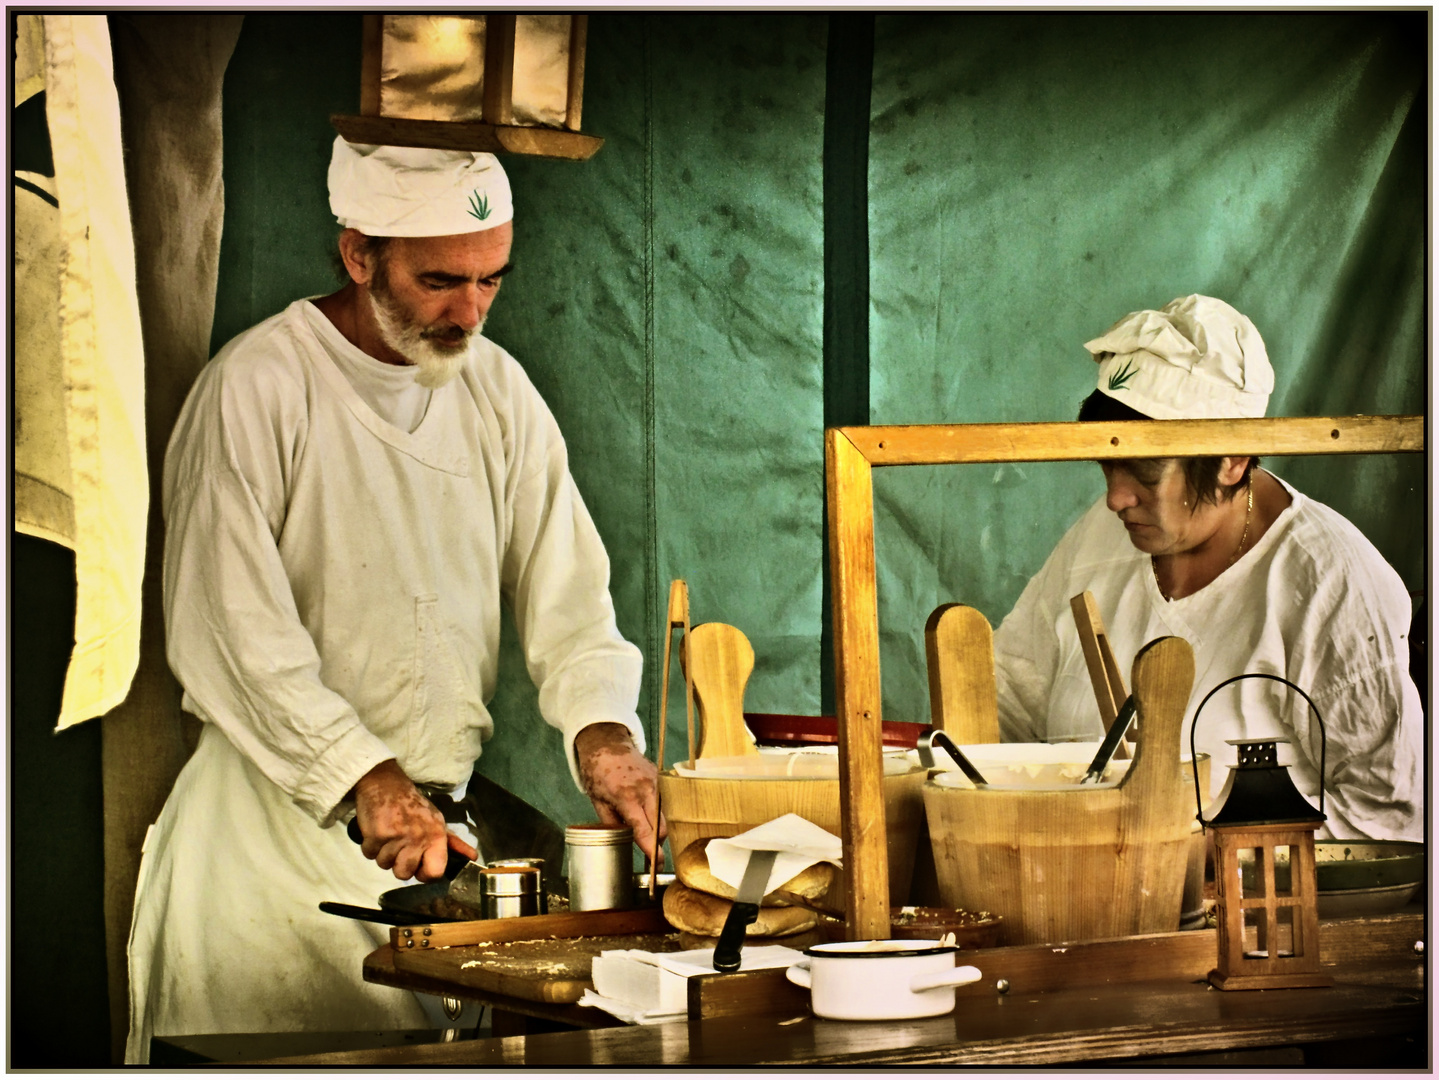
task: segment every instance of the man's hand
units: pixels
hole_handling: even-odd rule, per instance
[[[634,830],[635,842],[654,864],[667,831],[664,819],[658,818],[657,768],[637,750],[629,731],[624,725],[609,722],[589,725],[578,733],[574,745],[582,783],[604,825],[630,825]]]
[[[383,869],[391,869],[396,878],[403,881],[415,877],[423,883],[443,878],[450,848],[474,860],[478,853],[469,844],[448,832],[442,815],[405,774],[393,758],[373,767],[355,785],[356,816],[363,838],[360,851]]]

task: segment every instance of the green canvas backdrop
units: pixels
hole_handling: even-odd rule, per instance
[[[870,152],[871,423],[1067,421],[1095,384],[1094,366],[1081,346],[1126,313],[1196,291],[1224,298],[1251,317],[1265,339],[1277,376],[1269,416],[1424,412],[1426,387],[1427,13],[1393,12],[893,14],[877,16]],[[888,719],[929,719],[921,627],[939,602],[969,602],[997,625],[1068,525],[1104,490],[1095,466],[1067,463],[876,470],[875,498],[884,706]],[[1355,520],[1415,590],[1423,588],[1426,545],[1423,455],[1266,461],[1278,474]]]

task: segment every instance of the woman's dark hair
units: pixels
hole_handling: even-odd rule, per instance
[[[1196,508],[1199,501],[1217,504],[1220,499],[1229,501],[1250,482],[1252,469],[1259,463],[1259,457],[1250,457],[1243,476],[1234,485],[1224,486],[1217,481],[1222,460],[1219,456],[1177,458],[1184,472],[1187,485],[1196,494]],[[1081,421],[1120,421],[1153,419],[1097,389],[1082,403],[1077,419]]]

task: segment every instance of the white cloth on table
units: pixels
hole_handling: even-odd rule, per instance
[[[1070,598],[1088,590],[1093,594],[1127,684],[1134,656],[1149,641],[1169,634],[1187,639],[1195,651],[1196,677],[1182,730],[1185,755],[1196,708],[1211,689],[1232,676],[1260,671],[1289,679],[1315,700],[1327,735],[1323,838],[1424,839],[1424,717],[1408,668],[1409,597],[1399,576],[1355,527],[1337,512],[1284,484],[1293,501],[1258,542],[1210,585],[1183,599],[1166,601],[1157,587],[1149,557],[1132,546],[1122,524],[1100,498],[1067,532],[994,635],[1001,734],[1006,741],[1054,741],[1102,736],[1098,709],[1070,608]],[[1281,736],[1293,740],[1279,747],[1281,763],[1289,764],[1297,787],[1317,805],[1320,735],[1302,698],[1270,679],[1248,679],[1217,693],[1201,713],[1195,739],[1198,752],[1211,754],[1211,797],[1220,791],[1236,755],[1227,739]]]
[[[320,899],[369,905],[396,880],[361,856],[336,823],[349,816],[348,792],[363,773],[392,756],[415,782],[449,788],[467,780],[493,725],[485,704],[495,690],[502,596],[511,608],[544,719],[561,730],[576,783],[573,738],[588,723],[621,722],[643,747],[636,706],[642,658],[616,630],[605,550],[568,471],[564,442],[546,406],[516,362],[495,344],[478,337],[459,377],[434,392],[416,430],[407,433],[376,415],[337,367],[334,357],[358,352],[311,303],[300,301],[233,341],[207,366],[186,403],[167,454],[165,591],[169,660],[185,690],[184,706],[207,722],[205,737],[156,823],[142,867],[131,936],[132,1024],[127,1060],[143,1060],[151,1034],[407,1027],[417,1023],[415,1008],[360,982],[360,959],[385,933],[316,911]]]

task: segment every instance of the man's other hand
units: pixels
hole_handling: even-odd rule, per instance
[[[616,826],[627,825],[633,827],[635,842],[653,863],[667,832],[666,824],[658,814],[657,768],[637,750],[628,729],[622,724],[607,722],[588,725],[576,736],[574,746],[582,783],[603,824]]]
[[[363,837],[361,852],[383,869],[389,869],[401,881],[414,877],[423,882],[443,879],[450,848],[474,860],[478,853],[469,844],[448,832],[442,815],[405,774],[393,758],[373,767],[355,784],[356,819]]]

